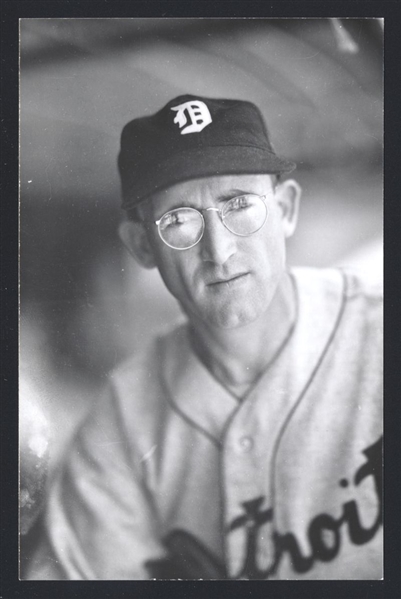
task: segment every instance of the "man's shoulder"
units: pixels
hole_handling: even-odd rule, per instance
[[[121,393],[129,392],[134,389],[136,396],[140,389],[146,389],[148,394],[160,383],[160,376],[163,363],[163,349],[174,346],[171,342],[174,338],[187,325],[182,320],[171,325],[164,327],[158,334],[144,342],[142,349],[129,356],[112,370],[109,376],[110,383]]]
[[[303,289],[305,293],[314,294],[319,294],[322,298],[336,295],[343,296],[345,300],[363,299],[380,304],[383,298],[383,285],[381,279],[374,279],[368,275],[365,271],[356,269],[339,267],[316,268],[312,267],[295,267],[290,270],[298,285]]]
[[[91,429],[98,430],[100,421],[105,431],[114,426],[125,431],[125,438],[130,439],[129,446],[135,438],[135,443],[139,446],[147,447],[149,440],[157,437],[157,425],[164,420],[169,409],[169,403],[166,399],[166,395],[164,379],[164,367],[166,352],[175,351],[174,337],[184,325],[181,323],[163,330],[148,341],[141,350],[136,352],[118,365],[109,375],[103,392],[99,396],[98,400],[88,415],[87,421],[81,432],[84,436],[88,437],[88,423],[92,424]]]
[[[370,332],[377,341],[381,340],[383,324],[383,293],[380,281],[375,281],[356,270],[340,268],[294,268],[292,272],[297,287],[300,313],[314,332],[320,327],[325,330],[330,323],[332,328],[337,331],[337,339],[341,338],[340,332],[347,336],[358,332],[364,337]]]

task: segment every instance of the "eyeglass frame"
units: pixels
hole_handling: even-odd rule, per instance
[[[240,237],[249,237],[262,229],[266,222],[269,215],[269,210],[265,202],[268,194],[261,195],[254,193],[245,193],[227,200],[227,202],[246,196],[255,196],[261,199],[265,208],[265,217],[260,227],[251,233],[245,234],[236,233],[230,229],[224,221],[224,217],[222,213],[225,208],[210,207],[199,209],[188,206],[183,206],[167,211],[157,221],[150,221],[158,227],[158,233],[161,240],[169,247],[178,251],[184,251],[194,247],[202,240],[206,226],[206,223],[202,212],[211,211],[218,212],[221,221],[224,227],[231,233]],[[202,232],[198,240],[193,244],[184,248],[178,248],[171,245],[164,240],[160,231],[160,223],[166,215],[180,209],[187,209],[195,211],[201,216],[202,222]]]

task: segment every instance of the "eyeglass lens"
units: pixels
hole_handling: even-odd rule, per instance
[[[199,241],[203,233],[204,223],[202,215],[196,210],[192,208],[179,208],[166,213],[162,218],[159,225],[159,229],[160,235],[163,241],[173,248],[182,249],[190,248]]]

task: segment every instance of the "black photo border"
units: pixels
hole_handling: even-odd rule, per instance
[[[400,449],[401,427],[400,398],[401,266],[401,235],[400,142],[401,102],[400,87],[401,55],[399,37],[401,26],[401,4],[398,0],[296,1],[279,0],[265,1],[138,0],[122,1],[116,0],[78,1],[74,0],[20,1],[1,0],[1,147],[1,235],[0,239],[1,273],[1,467],[1,541],[0,598],[43,599],[131,598],[150,599],[169,597],[176,599],[208,598],[275,599],[305,598],[312,599],[370,599],[377,598],[392,599],[401,596],[400,476],[401,472]],[[19,581],[18,576],[18,331],[19,324],[18,303],[18,168],[19,18],[93,18],[134,17],[284,17],[303,18],[348,17],[363,18],[380,17],[385,19],[384,70],[385,142],[384,182],[385,264],[384,276],[385,290],[385,471],[384,513],[385,517],[385,568],[383,581],[70,581]]]

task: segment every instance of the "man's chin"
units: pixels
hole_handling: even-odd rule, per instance
[[[251,315],[253,316],[245,315],[235,315],[228,318],[224,318],[217,322],[216,323],[216,327],[225,330],[232,330],[242,328],[253,323],[258,319],[258,315]]]
[[[249,304],[248,306],[239,308],[231,308],[227,306],[222,307],[218,310],[214,309],[209,311],[200,318],[200,321],[210,327],[225,330],[231,330],[244,327],[256,321],[260,315],[259,311],[255,310]]]

